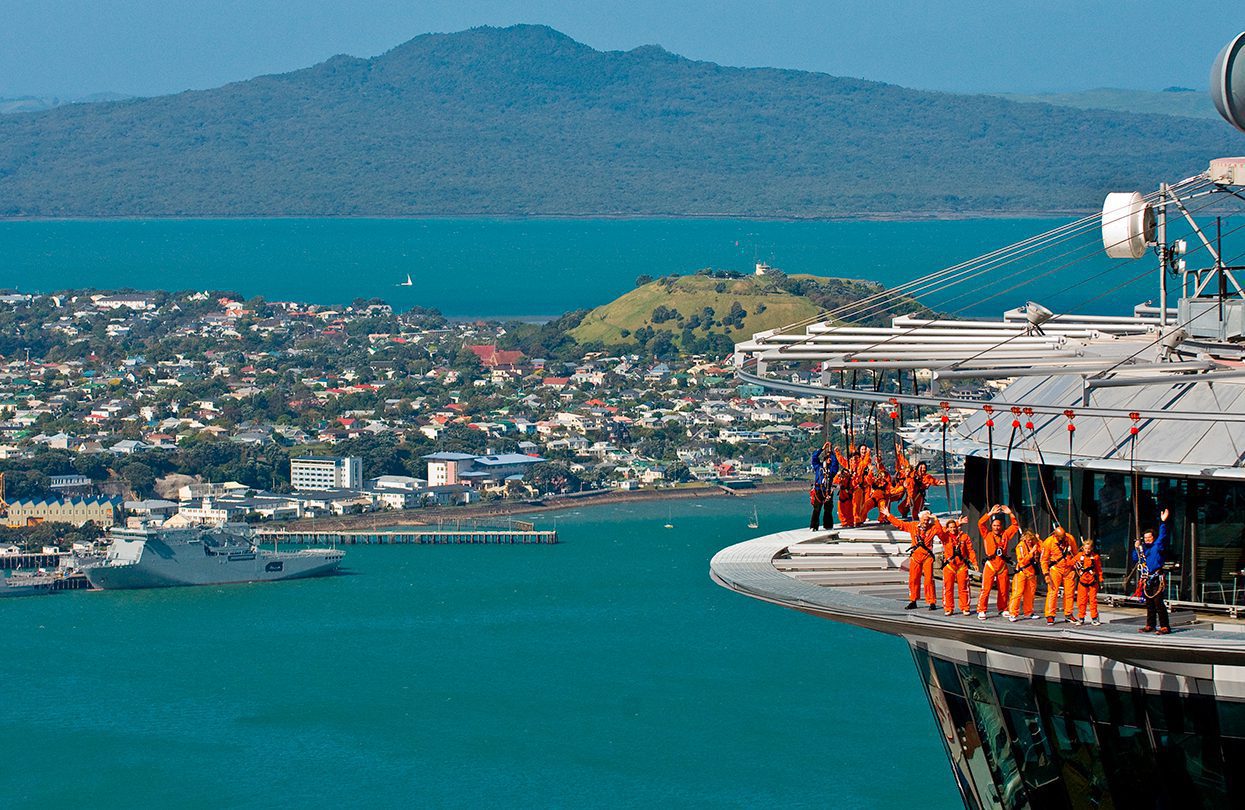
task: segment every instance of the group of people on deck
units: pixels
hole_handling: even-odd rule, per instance
[[[867,445],[849,446],[846,455],[827,441],[812,454],[813,484],[809,495],[813,510],[809,528],[816,530],[820,527],[834,528],[833,504],[837,502],[839,525],[845,528],[853,528],[868,522],[874,509],[884,514],[894,503],[902,515],[917,515],[924,510],[927,492],[932,487],[941,486],[944,482],[930,474],[924,461],[913,466],[902,453],[896,453],[896,470],[888,470],[879,455],[873,455]]]
[[[844,527],[860,526],[876,506],[882,519],[911,536],[907,609],[916,609],[921,598],[931,611],[938,608],[935,579],[936,543],[942,544],[943,612],[949,616],[957,610],[971,616],[970,570],[981,572],[981,587],[976,606],[978,619],[987,620],[993,592],[999,615],[1013,621],[1039,618],[1034,607],[1039,580],[1045,583],[1044,617],[1051,626],[1062,616],[1065,622],[1099,624],[1098,593],[1103,581],[1102,559],[1092,538],[1077,539],[1060,525],[1045,539],[1023,528],[1007,505],[995,505],[981,515],[977,527],[985,560],[980,562],[964,520],[951,516],[944,523],[924,508],[926,490],[943,482],[929,475],[923,463],[913,466],[898,453],[896,476],[891,476],[879,462],[871,460],[868,447],[859,447],[845,457],[827,443],[813,453],[814,484],[811,495],[813,514],[810,528],[817,530],[820,511],[826,528],[831,528],[830,503],[837,484],[840,520]],[[1169,511],[1161,511],[1159,532],[1148,530],[1134,544],[1132,558],[1138,569],[1137,596],[1146,601],[1147,619],[1140,632],[1170,633],[1169,617],[1164,597],[1163,567]],[[903,519],[891,514],[890,503],[898,503]]]

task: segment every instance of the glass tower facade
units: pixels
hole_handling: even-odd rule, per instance
[[[913,642],[915,661],[949,754],[954,774],[968,808],[1175,808],[1179,809],[1245,807],[1245,704],[1205,695],[1147,691],[991,671],[982,665],[945,660]]]

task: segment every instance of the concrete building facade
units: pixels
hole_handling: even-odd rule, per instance
[[[291,485],[297,491],[313,491],[335,489],[349,489],[358,490],[363,488],[363,480],[361,459],[357,457],[303,457],[290,460]]]

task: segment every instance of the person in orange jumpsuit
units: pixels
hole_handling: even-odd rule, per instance
[[[955,595],[958,590],[960,610],[964,615],[969,615],[971,598],[969,579],[969,569],[978,570],[978,563],[971,536],[960,529],[960,521],[951,517],[946,521],[943,542],[944,565],[942,570],[944,599],[943,603],[945,615],[952,615],[955,605]]]
[[[997,587],[997,604],[1000,612],[1005,612],[1008,605],[1008,560],[1007,555],[1009,543],[1020,532],[1015,516],[1008,506],[996,505],[979,519],[978,527],[983,544],[985,556],[982,585],[978,605],[978,617],[983,620],[987,617],[986,609],[992,588]],[[1010,526],[1005,525],[1003,514],[1010,518]]]
[[[1045,615],[1047,624],[1054,624],[1060,589],[1063,591],[1063,610],[1066,622],[1073,619],[1075,592],[1075,577],[1074,568],[1077,551],[1075,539],[1062,526],[1057,526],[1052,533],[1042,544],[1041,557],[1041,570],[1046,582]]]
[[[879,509],[879,516],[883,509],[889,510],[891,505],[904,497],[905,489],[902,483],[897,483],[895,478],[881,462],[880,457],[875,457],[870,491],[865,503],[865,514],[875,507]]]
[[[1014,622],[1023,617],[1035,618],[1034,605],[1042,547],[1036,534],[1030,531],[1026,531],[1021,534],[1020,540],[1016,547],[1016,572],[1010,584],[1010,600],[1007,613],[1010,620]]]
[[[1075,624],[1083,625],[1087,610],[1094,626],[1099,624],[1097,597],[1103,574],[1101,556],[1096,550],[1094,539],[1087,538],[1082,543],[1081,550],[1074,561],[1074,565],[1077,587]]]
[[[840,526],[844,528],[851,528],[856,525],[854,505],[855,499],[853,485],[852,459],[843,455],[837,447],[834,451],[840,469],[835,475],[833,481],[838,491],[838,513]]]
[[[907,487],[908,505],[914,515],[925,508],[926,493],[932,487],[943,485],[944,481],[928,473],[928,468],[926,462],[921,462],[911,469],[906,481]]]
[[[868,510],[866,504],[872,485],[872,465],[870,449],[867,445],[861,444],[855,448],[855,453],[851,460],[853,502],[852,503],[855,526],[867,522]]]
[[[883,510],[881,514],[885,520],[895,527],[907,532],[911,538],[909,569],[909,595],[910,601],[905,609],[913,609],[917,607],[917,600],[921,593],[923,582],[925,599],[930,610],[936,609],[936,593],[933,572],[934,550],[935,541],[945,539],[945,530],[929,511],[920,512],[917,521],[903,521],[892,516],[888,510]]]
[[[894,479],[894,483],[899,492],[896,499],[898,510],[905,518],[911,514],[908,499],[908,479],[912,471],[911,464],[907,458],[896,445],[896,469]]]

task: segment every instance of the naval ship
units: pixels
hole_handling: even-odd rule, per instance
[[[344,556],[344,551],[323,548],[284,552],[257,548],[249,529],[242,527],[225,526],[209,528],[164,529],[158,528],[114,528],[109,535],[111,542],[103,560],[83,567],[84,572],[93,587],[104,589],[127,589],[274,581],[321,576],[336,573]]]
[[[901,285],[897,292],[921,296],[962,286],[975,301],[1015,302],[1000,318],[917,317],[886,308],[905,306],[894,293],[867,298],[790,327],[759,333],[735,347],[736,377],[778,392],[875,406],[901,427],[907,417],[936,415],[940,427],[927,444],[940,460],[931,470],[963,469],[963,485],[944,499],[972,525],[995,504],[1008,504],[1023,526],[1046,536],[1055,525],[1096,540],[1105,566],[1098,598],[1102,622],[1089,625],[905,609],[909,537],[888,527],[839,530],[794,529],[761,536],[722,550],[709,563],[712,580],[739,594],[829,620],[901,637],[908,643],[963,803],[968,808],[1245,807],[1245,318],[1245,251],[1239,252],[1245,216],[1245,157],[1210,159],[1206,170],[1150,193],[1109,193],[1100,213]],[[1134,595],[1142,575],[1130,554],[1134,541],[1162,518],[1170,531],[1163,582],[1172,612],[1172,633],[1156,637]],[[1211,75],[1212,101],[1228,123],[1245,132],[1245,33],[1220,52]],[[1061,313],[1025,298],[1020,282],[1063,272],[1082,307],[1109,302],[1118,315]],[[1120,292],[1157,275],[1156,297],[1135,305]],[[967,381],[988,384],[994,396],[978,401],[956,398],[953,390]],[[852,316],[891,314],[890,327],[852,326]],[[973,538],[979,561],[986,559],[980,537]],[[872,723],[885,706],[867,708]]]

